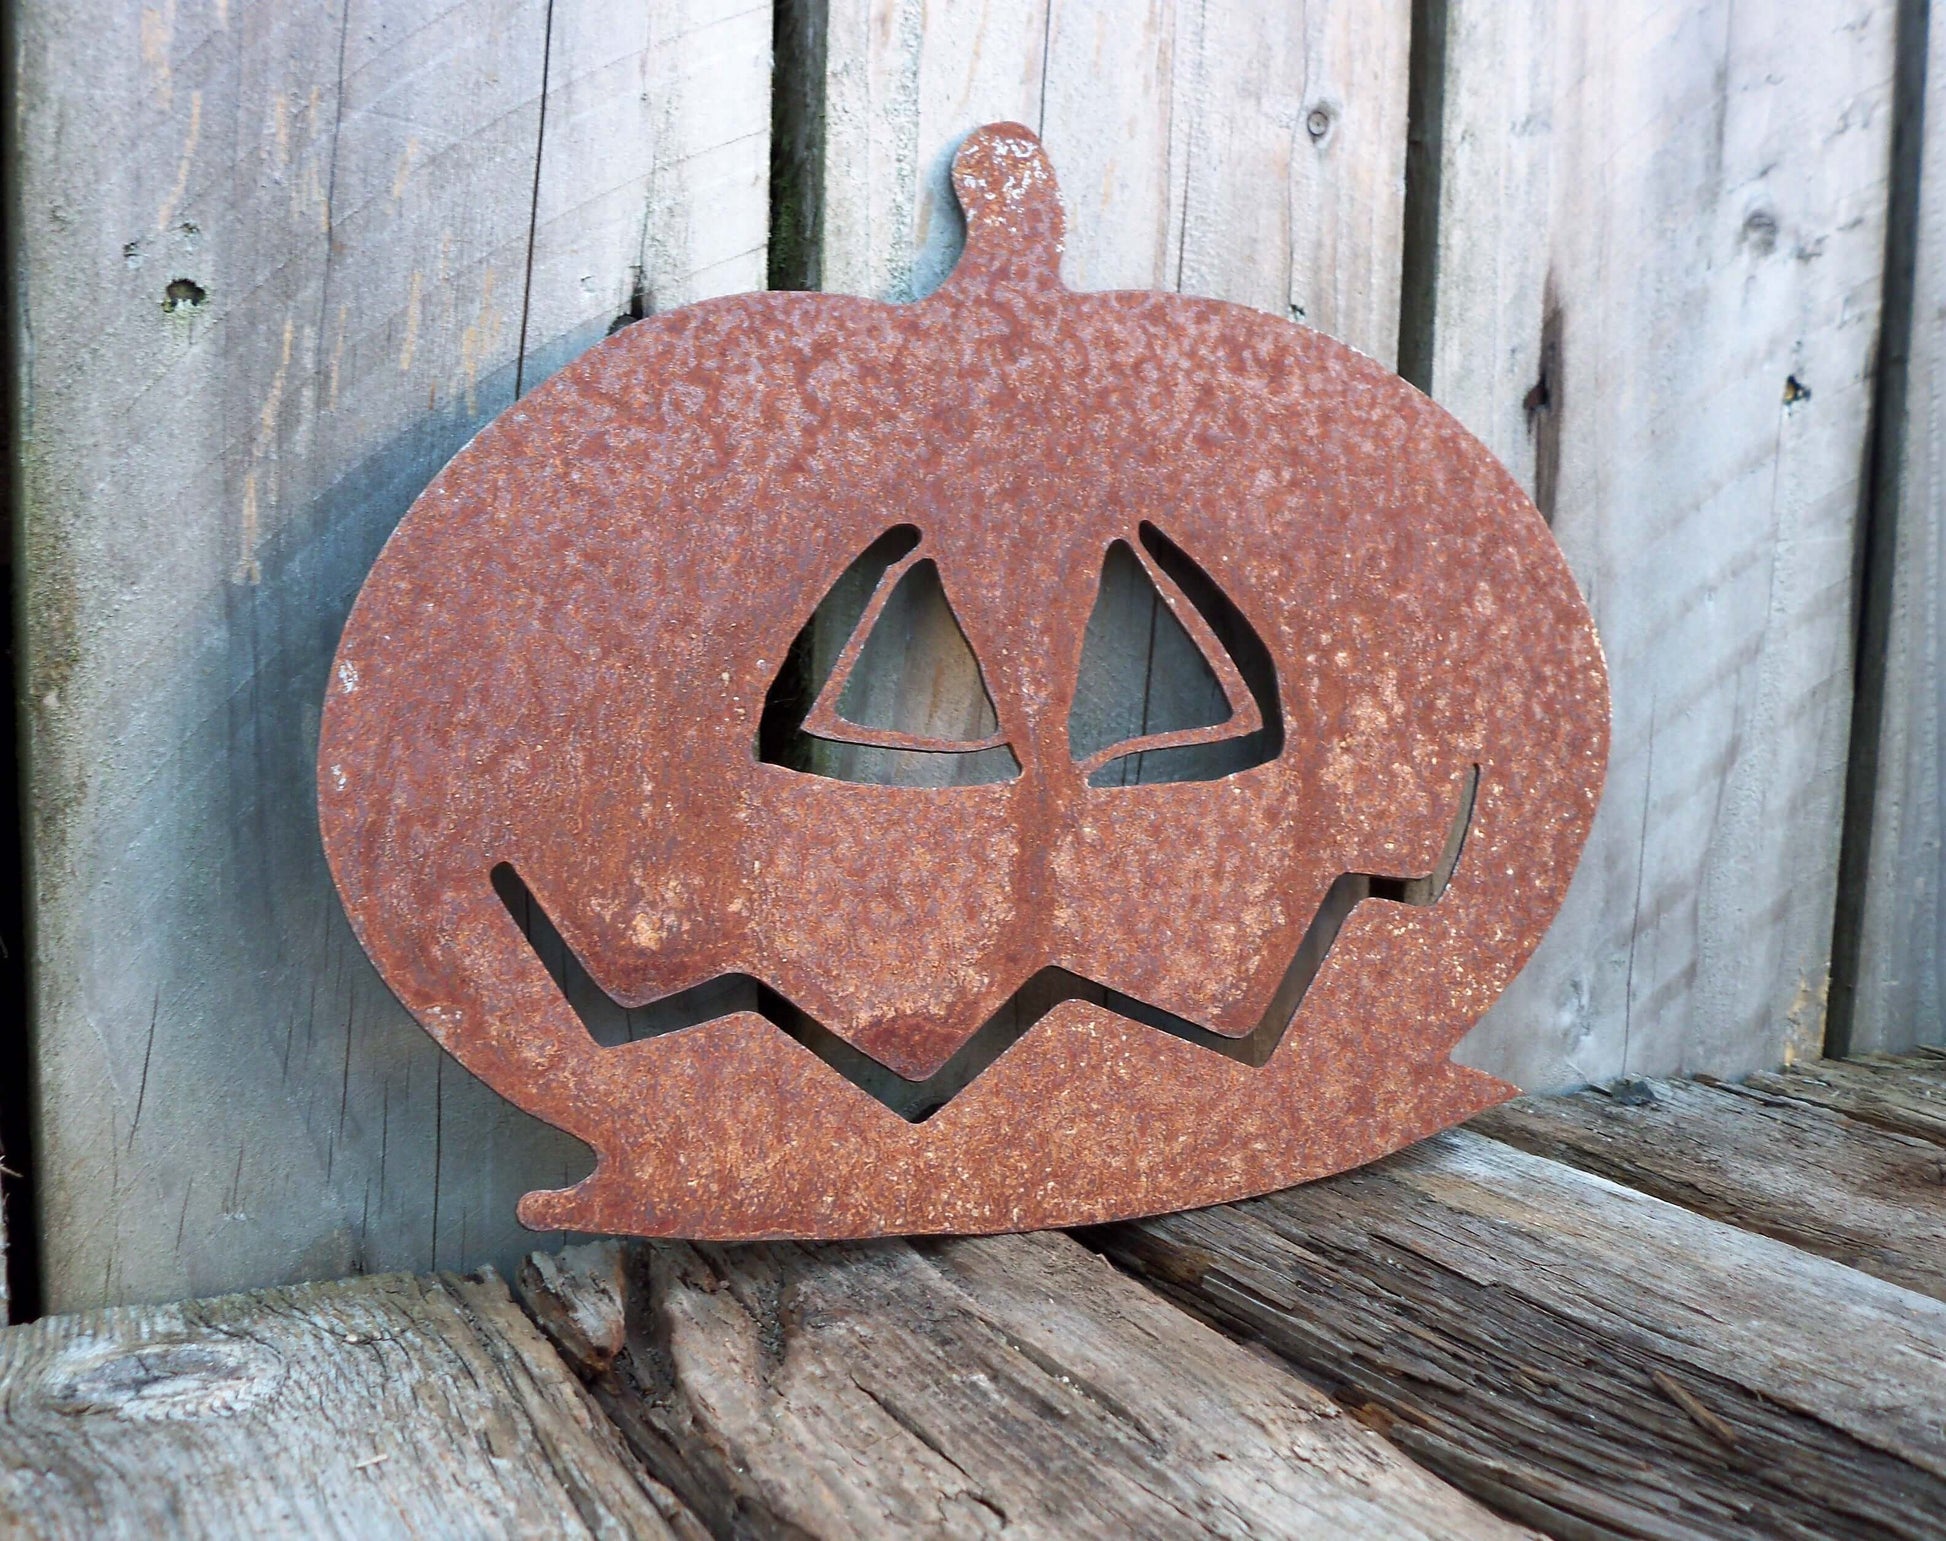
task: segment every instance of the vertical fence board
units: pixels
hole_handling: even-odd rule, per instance
[[[1221,297],[1304,319],[1389,362],[1396,348],[1408,30],[1405,0],[1362,6],[1327,0],[1281,6],[1230,0],[1199,7],[1109,5],[1103,0],[1008,0],[1005,5],[921,4],[916,0],[833,0],[828,21],[822,251],[823,288],[904,301],[931,291],[950,269],[964,233],[947,179],[952,154],[966,131],[992,120],[1017,119],[1041,132],[1060,174],[1070,233],[1063,277],[1076,288],[1163,288]]]
[[[767,149],[768,13],[705,0],[656,11],[598,0],[264,6],[29,0],[18,7],[23,588],[40,1191],[48,1307],[63,1310],[379,1268],[512,1260],[526,1240],[511,1218],[516,1195],[584,1167],[578,1146],[524,1119],[445,1060],[378,983],[345,926],[316,845],[311,762],[325,669],[344,611],[383,539],[427,477],[515,392],[603,332],[638,292],[658,302],[761,284]],[[695,188],[707,217],[671,231]]]
[[[1251,304],[1322,330],[1389,364],[1396,358],[1403,207],[1409,7],[1403,3],[1271,5],[1232,3],[1182,13],[1175,45],[1175,173],[1179,190],[1176,289]]]
[[[1593,604],[1613,674],[1615,748],[1603,811],[1565,911],[1530,966],[1459,1056],[1538,1089],[1631,1072],[1736,1074],[1819,1049],[1829,957],[1852,664],[1852,570],[1868,434],[1887,197],[1894,4],[1887,0],[1804,7],[1784,1],[1560,8],[1450,0],[1431,391],[1529,479]]]
[[[824,153],[820,262],[823,289],[902,301],[930,292],[949,271],[964,230],[948,179],[949,159],[961,136],[984,121],[1007,119],[1038,125],[1049,0],[998,0],[991,4],[925,4],[920,0],[834,0],[827,9]]]
[[[1434,0],[1430,9],[1444,11],[1446,76],[1438,91],[1440,155],[1437,216],[1417,236],[1434,244],[1430,381],[1420,382],[1490,446],[1529,491],[1535,490],[1538,415],[1528,401],[1542,373],[1542,326],[1546,303],[1554,69],[1548,18],[1557,12],[1552,0],[1506,0],[1499,4]]]
[[[1946,15],[1934,14],[1929,23],[1917,200],[1911,326],[1899,436],[1895,523],[1877,558],[1889,565],[1884,662],[1868,856],[1865,865],[1851,1049],[1900,1051],[1919,1043],[1946,1043]]]

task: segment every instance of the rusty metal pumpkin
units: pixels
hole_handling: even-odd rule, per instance
[[[1000,124],[968,139],[953,172],[969,226],[965,256],[940,292],[908,307],[816,294],[757,294],[700,304],[625,329],[508,409],[436,477],[381,555],[343,632],[323,720],[319,765],[323,840],[352,925],[381,973],[430,1034],[503,1096],[594,1147],[595,1171],[575,1188],[527,1195],[519,1215],[534,1228],[719,1238],[999,1230],[1090,1222],[1238,1198],[1361,1164],[1502,1100],[1513,1089],[1446,1056],[1528,957],[1559,905],[1593,818],[1607,753],[1606,674],[1590,618],[1556,543],[1510,475],[1443,411],[1380,366],[1322,335],[1230,304],[1149,293],[1073,294],[1058,281],[1062,218],[1049,162],[1028,130]],[[1221,686],[1213,720],[1108,746],[1076,742],[1072,726],[1092,610],[1108,563],[1141,570]],[[903,586],[924,580],[949,604],[986,688],[985,717],[948,736],[875,725],[855,686],[860,659]],[[784,713],[784,735],[998,763],[970,785],[858,785],[759,749]],[[544,913],[600,990],[627,1008],[665,1001],[662,1032],[598,1043],[509,906],[510,896]],[[821,602],[861,571],[855,634],[796,703],[784,688]],[[1104,776],[1117,762],[1228,747],[1181,777]]]

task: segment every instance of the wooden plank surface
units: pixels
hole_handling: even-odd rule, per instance
[[[1857,520],[1868,437],[1886,214],[1895,0],[1812,7],[1786,0],[1565,7],[1449,0],[1430,390],[1526,479],[1561,540],[1598,620],[1613,681],[1614,747],[1603,810],[1564,914],[1530,966],[1457,1056],[1535,1090],[1690,1070],[1734,1076],[1816,1053],[1821,1042],[1848,729]]]
[[[1875,683],[1877,718],[1870,763],[1857,768],[1870,782],[1869,846],[1858,876],[1863,894],[1847,1051],[1898,1051],[1919,1043],[1946,1043],[1946,20],[1929,6],[1908,6],[1919,17],[1932,12],[1925,57],[1909,338],[1887,338],[1886,347],[1904,350],[1898,394],[1884,409],[1898,414],[1889,448],[1895,480],[1882,490],[1869,584],[1884,587],[1872,600],[1882,605],[1883,674]]]
[[[763,283],[769,12],[722,0],[644,8],[602,0],[130,6],[117,0],[30,0],[17,8],[20,179],[18,351],[28,800],[39,1123],[36,1156],[49,1309],[182,1297],[289,1279],[517,1258],[532,1241],[512,1220],[516,1196],[585,1171],[581,1148],[523,1118],[447,1062],[377,981],[345,926],[316,842],[312,769],[318,704],[341,619],[381,542],[430,474],[515,394],[632,312]]]
[[[639,1470],[607,1420],[492,1274],[477,1276],[387,1276],[153,1308],[115,1308],[0,1330],[0,1529],[10,1536],[105,1541],[109,1538],[319,1536],[348,1537],[699,1538],[705,1533],[674,1497]]]
[[[626,1348],[589,1366],[597,1395],[646,1463],[719,1534],[815,1536],[1061,1536],[1460,1537],[1519,1533],[1416,1467],[1279,1365],[1236,1347],[1056,1233],[928,1244],[645,1246],[629,1260]],[[583,1260],[578,1267],[522,1280],[547,1322],[577,1315],[572,1294],[591,1281],[597,1297],[580,1319],[614,1318],[613,1265]]]
[[[1483,1500],[1552,1534],[1567,1536],[1937,1536],[1946,1505],[1946,1303],[1465,1131],[1454,1131],[1369,1169],[1249,1203],[1106,1229],[1089,1240],[1177,1300],[1283,1355],[1422,1463]]]
[[[1935,1060],[1895,1060],[1863,1056],[1853,1061],[1823,1061],[1793,1068],[1777,1074],[1751,1077],[1747,1084],[1754,1089],[1823,1106],[1861,1123],[1939,1145],[1946,1145],[1946,1062]]]
[[[1006,0],[1000,4],[837,1],[827,12],[823,161],[813,169],[821,212],[819,267],[822,288],[903,301],[929,294],[953,267],[964,233],[946,173],[963,134],[988,121],[1021,120],[1043,136],[1061,182],[1069,229],[1062,274],[1075,289],[1155,288],[1229,299],[1316,326],[1389,363],[1397,352],[1409,0],[1126,6],[1091,0]],[[1150,645],[1164,608],[1148,585],[1124,594],[1104,580],[1103,678],[1112,685],[1077,705],[1076,739],[1101,743],[1209,720],[1205,669],[1190,653],[1166,659]],[[945,702],[948,716],[972,709],[980,688],[955,629],[945,624],[902,653],[906,683],[883,719],[917,731]],[[915,765],[881,753],[820,747],[813,762],[823,773],[853,779],[909,780]],[[979,779],[992,771],[963,755],[918,765],[917,775],[931,781]],[[844,638],[825,636],[821,652],[835,654]]]
[[[493,1276],[377,1277],[161,1307],[116,1307],[0,1331],[0,1530],[29,1536],[328,1535],[1086,1535],[1443,1536],[1517,1534],[1509,1520],[1561,1537],[1933,1537],[1946,1507],[1946,1304],[1744,1228],[1766,1224],[1802,1243],[1858,1245],[1891,1202],[1892,1152],[1940,1146],[1843,1119],[1807,1101],[1718,1087],[1636,1084],[1619,1135],[1593,1094],[1501,1110],[1508,1132],[1584,1162],[1638,1171],[1685,1197],[1683,1208],[1469,1130],[1445,1135],[1369,1169],[1248,1203],[1095,1230],[1084,1247],[1061,1235],[821,1246],[593,1243],[527,1259],[519,1286],[558,1356]],[[1946,1056],[1833,1068],[1909,1086],[1919,1106],[1946,1080]],[[1171,1301],[1247,1340],[1228,1342]]]
[[[1732,1085],[1636,1080],[1565,1097],[1525,1098],[1474,1119],[1468,1127],[1541,1156],[1562,1161],[1740,1228],[1773,1237],[1926,1294],[1946,1299],[1946,1151],[1928,1140],[1874,1128],[1807,1101]]]

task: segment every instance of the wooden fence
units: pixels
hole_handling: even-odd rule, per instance
[[[620,321],[768,282],[911,300],[951,268],[960,226],[943,174],[957,139],[980,122],[1016,118],[1040,130],[1063,177],[1072,286],[1174,289],[1247,303],[1341,336],[1427,387],[1514,468],[1550,519],[1596,612],[1613,672],[1616,741],[1605,805],[1568,905],[1541,952],[1460,1053],[1535,1090],[1636,1073],[1742,1074],[1820,1052],[1828,1031],[1859,1049],[1946,1038],[1940,976],[1946,539],[1946,62],[1922,0],[1763,0],[1557,5],[1547,0],[778,0],[306,0],[17,0],[13,7],[16,513],[35,1070],[32,1171],[46,1307],[167,1298],[366,1270],[506,1262],[523,1248],[514,1199],[586,1169],[581,1147],[515,1112],[445,1059],[380,984],[347,930],[318,849],[311,767],[327,661],[359,581],[414,494],[480,425]]]

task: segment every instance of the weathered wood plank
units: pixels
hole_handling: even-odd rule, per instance
[[[617,1361],[589,1363],[597,1395],[649,1466],[694,1506],[715,1533],[827,1537],[1020,1535],[1079,1536],[1463,1536],[1512,1534],[1510,1528],[1405,1460],[1276,1363],[1239,1349],[1057,1234],[913,1245],[897,1242],[842,1246],[644,1247],[632,1255],[626,1347]],[[584,1254],[577,1264],[522,1278],[544,1321],[614,1319],[605,1265]],[[588,1310],[571,1302],[577,1279],[598,1281]]]
[[[1792,1068],[1778,1074],[1753,1076],[1747,1084],[1757,1090],[1821,1105],[1862,1123],[1939,1145],[1946,1144],[1946,1063],[1925,1058],[1887,1060],[1864,1057],[1851,1061],[1824,1061]]]
[[[49,1308],[184,1297],[291,1278],[518,1257],[531,1244],[511,1215],[518,1194],[577,1176],[586,1153],[526,1120],[448,1064],[369,970],[331,894],[315,834],[312,758],[324,674],[345,609],[383,539],[429,476],[495,411],[621,317],[651,306],[763,282],[769,12],[731,0],[643,8],[607,0],[477,0],[291,7],[30,0],[18,8],[19,192],[22,591],[43,1252]]]
[[[1853,764],[1870,782],[1869,846],[1859,877],[1863,889],[1847,1051],[1900,1050],[1921,1042],[1946,1043],[1946,21],[1929,6],[1908,5],[1911,15],[1931,18],[1926,44],[1909,338],[1887,337],[1884,346],[1895,353],[1897,400],[1888,393],[1882,409],[1892,414],[1889,476],[1882,485],[1873,550],[1868,605],[1884,608],[1871,622],[1884,649],[1882,676],[1874,682],[1877,732],[1869,765]]]
[[[1946,1299],[1946,1154],[1934,1143],[1861,1125],[1826,1108],[1737,1086],[1636,1080],[1567,1097],[1525,1098],[1474,1119],[1469,1128],[1530,1152],[1562,1161],[1730,1224],[1787,1242],[1911,1289]]]
[[[1414,378],[1490,446],[1530,492],[1536,491],[1537,418],[1527,399],[1541,376],[1547,252],[1543,237],[1551,217],[1550,164],[1556,108],[1551,22],[1558,9],[1547,0],[1433,0],[1423,20],[1440,29],[1442,77],[1426,84],[1428,121],[1414,123],[1434,163],[1424,168],[1438,191],[1433,209],[1415,208],[1414,241],[1433,248],[1411,254],[1431,271],[1430,293],[1413,295],[1411,302],[1430,311],[1411,319],[1423,330]]]
[[[360,1538],[462,1536],[649,1538],[705,1534],[679,1502],[640,1470],[607,1420],[491,1273],[478,1276],[382,1277],[151,1308],[119,1307],[0,1331],[0,1531],[35,1538],[339,1536]]]
[[[1829,957],[1852,672],[1853,561],[1869,420],[1885,232],[1895,0],[1808,7],[1786,0],[1570,7],[1449,0],[1430,390],[1528,480],[1589,596],[1606,648],[1614,695],[1614,748],[1605,803],[1576,885],[1548,942],[1458,1057],[1536,1090],[1689,1070],[1735,1076],[1818,1052]]]
[[[1092,0],[1007,0],[1006,5],[839,0],[829,7],[818,241],[824,289],[904,301],[927,293],[950,271],[964,233],[947,174],[960,138],[986,121],[1020,120],[1042,135],[1061,179],[1069,231],[1062,274],[1077,289],[1160,288],[1229,299],[1306,321],[1388,362],[1396,355],[1409,19],[1406,0],[1361,5],[1328,0],[1273,6],[1244,1],[1197,7],[1152,5],[1133,11]]]
[[[552,24],[535,230],[525,385],[531,386],[606,333],[620,316],[651,314],[712,297],[765,287],[771,18],[760,8],[724,0],[664,0],[651,6],[556,2]]]
[[[1578,1536],[1937,1536],[1946,1505],[1946,1304],[1466,1131],[1454,1131],[1369,1169],[1249,1203],[1106,1229],[1090,1241],[1194,1310],[1276,1350],[1447,1480],[1552,1534]]]
[[[1089,0],[1008,0],[1003,4],[837,1],[828,11],[819,242],[823,288],[903,301],[931,292],[950,270],[964,233],[946,173],[960,138],[986,121],[1020,120],[1042,135],[1061,178],[1069,232],[1063,276],[1077,289],[1162,288],[1226,298],[1308,321],[1387,361],[1396,349],[1409,6],[1401,0],[1366,6],[1328,0],[1273,6],[1244,1],[1200,7],[1149,5],[1134,11]]]

